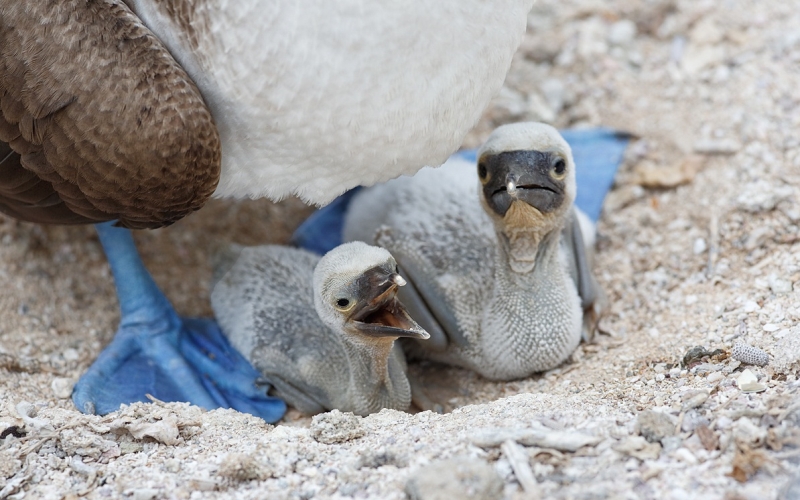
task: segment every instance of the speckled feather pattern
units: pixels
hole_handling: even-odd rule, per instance
[[[386,408],[407,409],[411,398],[410,388],[405,373],[405,359],[400,349],[388,342],[388,379],[386,385],[370,372],[375,356],[380,354],[364,346],[358,346],[343,340],[343,333],[335,330],[321,320],[315,308],[312,282],[319,257],[307,251],[281,246],[245,247],[227,268],[217,272],[221,277],[212,290],[211,301],[218,322],[233,346],[273,383],[283,381],[315,401],[318,406],[304,404],[303,400],[294,398],[295,392],[281,395],[291,404],[307,414],[334,408],[364,415]]]
[[[18,218],[43,222],[95,222],[116,219],[129,228],[154,227],[169,224],[202,206],[216,188],[220,170],[220,141],[214,122],[196,86],[159,41],[122,2],[113,0],[87,0],[31,1],[2,0],[0,8],[0,141],[7,142],[18,156],[0,167],[0,208]]]
[[[161,39],[196,82],[216,117],[223,145],[222,175],[216,196],[283,198],[294,193],[309,203],[324,204],[352,186],[374,184],[429,165],[440,165],[460,144],[502,82],[521,39],[533,0],[458,0],[412,0],[403,2],[350,0],[283,0],[264,2],[253,0],[186,0],[187,8],[176,12],[175,1],[128,0],[134,10]]]
[[[518,378],[552,368],[565,360],[578,344],[581,333],[582,313],[576,288],[569,274],[563,248],[557,242],[540,252],[533,273],[519,274],[511,271],[490,218],[480,205],[475,165],[459,159],[452,159],[439,169],[424,169],[412,178],[403,178],[363,191],[352,202],[345,225],[345,239],[371,241],[378,235],[378,243],[397,256],[401,254],[411,258],[431,280],[442,301],[452,309],[469,346],[463,348],[451,343],[443,353],[425,349],[425,343],[417,343],[411,348],[415,354],[472,369],[488,378],[504,380]]]

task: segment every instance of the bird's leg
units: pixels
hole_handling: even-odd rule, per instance
[[[73,402],[82,412],[103,414],[117,410],[121,404],[147,400],[147,393],[162,401],[184,401],[209,409],[231,407],[254,414],[271,421],[278,420],[285,410],[284,402],[267,396],[265,391],[256,387],[255,380],[261,375],[230,346],[213,320],[180,318],[153,280],[141,261],[129,231],[106,223],[96,227],[113,274],[121,310],[120,326],[114,338],[76,385],[73,394]]]

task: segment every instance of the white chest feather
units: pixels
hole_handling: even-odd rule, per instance
[[[534,0],[409,0],[402,2],[386,0],[274,0],[266,3],[253,0],[196,0],[192,9],[196,43],[150,0],[132,1],[138,14],[164,41],[201,90],[217,121],[223,145],[222,175],[216,196],[281,198],[294,193],[309,203],[325,204],[349,187],[376,183],[444,161],[478,119],[492,95],[499,89],[526,27],[526,15]]]

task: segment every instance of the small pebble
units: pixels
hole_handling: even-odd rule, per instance
[[[612,446],[612,449],[640,460],[654,460],[658,458],[661,452],[662,447],[657,443],[650,443],[641,436],[627,436]]]
[[[461,457],[431,463],[419,469],[411,475],[406,485],[405,491],[411,500],[442,500],[456,498],[468,498],[477,500],[501,498],[503,483],[492,466],[480,459],[468,457]]]
[[[693,248],[693,252],[696,256],[697,255],[704,253],[707,249],[707,244],[704,238],[698,238],[694,240]]]
[[[634,39],[637,33],[637,28],[635,23],[631,20],[627,19],[623,19],[614,23],[609,29],[608,38],[609,43],[613,45],[622,46],[630,44]]]
[[[784,279],[776,278],[770,280],[769,286],[773,293],[778,294],[787,294],[792,292],[793,286],[791,282]]]
[[[96,468],[90,465],[84,463],[81,458],[76,455],[74,455],[68,463],[69,467],[80,474],[89,477],[96,476],[97,472]]]
[[[143,447],[142,443],[134,441],[122,441],[119,446],[120,446],[120,454],[123,455],[131,453],[137,453],[142,451]]]
[[[757,302],[751,300],[747,300],[749,301],[746,301],[743,308],[744,312],[749,313],[751,313],[757,311],[761,309]]]
[[[181,464],[179,460],[175,459],[169,459],[165,461],[164,465],[165,469],[169,472],[176,473],[180,471],[181,469]]]
[[[800,209],[792,208],[785,208],[783,211],[787,217],[794,222],[796,222],[800,221]]]
[[[702,406],[707,400],[710,394],[706,391],[699,391],[693,394],[687,390],[687,396],[680,410],[684,412]]]
[[[4,439],[9,436],[12,436],[18,438],[24,437],[27,433],[22,429],[15,425],[11,425],[3,430],[0,434],[0,439]]]
[[[219,476],[237,481],[248,481],[257,479],[262,480],[269,476],[255,457],[249,454],[241,453],[230,453],[221,462],[217,472]]]
[[[701,442],[704,448],[708,451],[713,451],[719,447],[719,439],[715,432],[708,427],[710,426],[703,424],[699,424],[694,430],[695,434],[697,435]]]
[[[763,325],[762,329],[767,332],[774,332],[780,329],[780,325],[772,323],[768,323],[764,325]]]
[[[769,238],[771,238],[773,233],[769,227],[759,227],[750,232],[744,244],[745,250],[750,251],[765,245]]]
[[[725,155],[737,153],[741,148],[741,144],[737,141],[733,139],[706,139],[697,141],[694,145],[694,152],[702,154],[718,154]]]
[[[79,354],[77,350],[73,348],[68,348],[63,351],[63,358],[67,361],[75,361],[79,359]]]
[[[154,488],[139,488],[141,489],[136,489],[131,492],[133,500],[151,500],[155,498],[159,494],[159,490]]]
[[[698,427],[705,426],[707,427],[710,423],[708,419],[699,415],[698,411],[688,411],[684,416],[684,418],[681,424],[681,430],[684,432],[694,432]]]
[[[206,492],[215,491],[219,486],[216,481],[200,478],[193,478],[188,481],[188,487],[196,491],[192,492],[193,496],[195,492]]]
[[[660,441],[665,437],[671,436],[675,434],[675,425],[672,421],[669,416],[663,413],[650,410],[640,413],[637,418],[636,426],[640,435],[650,442],[656,442]]]
[[[750,448],[757,448],[763,446],[766,441],[768,433],[767,430],[760,427],[753,423],[750,418],[741,418],[733,425],[733,437],[736,442]]]
[[[302,475],[307,477],[312,478],[317,476],[318,472],[317,468],[313,467],[314,466],[310,466],[298,472]]]
[[[313,437],[319,442],[329,444],[344,442],[359,438],[364,435],[364,430],[361,425],[361,418],[351,413],[344,413],[334,409],[330,412],[316,415],[312,418],[312,422],[310,428]]]
[[[378,448],[361,454],[359,458],[357,468],[376,468],[388,465],[393,465],[399,468],[406,467],[408,464],[408,458],[405,454],[392,451],[385,448]]]
[[[673,454],[674,457],[679,460],[690,465],[695,465],[699,462],[691,451],[684,447],[681,447],[674,451]]]
[[[681,447],[683,440],[682,436],[670,436],[662,439],[662,444],[664,452],[669,453],[676,450]]]
[[[737,198],[736,202],[739,208],[745,211],[753,213],[758,213],[772,210],[781,202],[792,197],[794,193],[793,187],[787,186],[780,186],[771,184],[765,181],[752,183],[748,192],[742,194]]]
[[[714,372],[709,374],[706,378],[706,380],[710,383],[714,383],[719,381],[723,379],[724,377],[723,373],[721,372]]]
[[[720,430],[725,430],[730,428],[733,424],[733,420],[726,416],[720,416],[715,422],[715,427]]]
[[[731,361],[727,364],[723,370],[723,372],[729,375],[733,373],[734,371],[740,367],[742,363],[738,360],[734,359],[731,358]]]
[[[710,363],[701,363],[692,367],[691,372],[698,374],[712,373],[713,372],[719,371],[724,367],[721,365]]]
[[[71,397],[73,391],[73,387],[75,382],[71,378],[55,377],[51,382],[51,388],[55,396],[60,399],[67,399]]]
[[[709,351],[703,346],[695,346],[688,350],[682,359],[682,365],[687,368],[690,369],[702,363],[703,359],[708,357],[709,358],[723,353],[722,349],[716,349],[713,351]]]

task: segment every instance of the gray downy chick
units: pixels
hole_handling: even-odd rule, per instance
[[[263,375],[273,388],[271,393],[306,414],[314,414],[333,409],[365,415],[387,408],[405,410],[410,406],[411,395],[403,352],[394,342],[399,337],[425,339],[430,337],[409,315],[396,296],[398,288],[406,283],[397,272],[396,262],[386,250],[359,242],[340,245],[321,258],[307,251],[284,246],[234,247],[215,260],[215,283],[211,296],[211,303],[220,326],[230,341]]]
[[[574,161],[568,144],[553,127],[538,123],[518,123],[497,128],[478,152],[477,170],[475,164],[454,158],[438,169],[425,168],[412,178],[403,178],[359,192],[350,205],[344,229],[345,240],[373,241],[389,250],[399,262],[400,272],[410,282],[399,295],[411,314],[432,336],[426,343],[410,342],[404,345],[414,355],[469,368],[490,379],[507,380],[523,377],[558,366],[574,351],[582,336],[589,337],[598,289],[591,274],[590,255],[594,230],[588,218],[573,206],[576,190]]]

